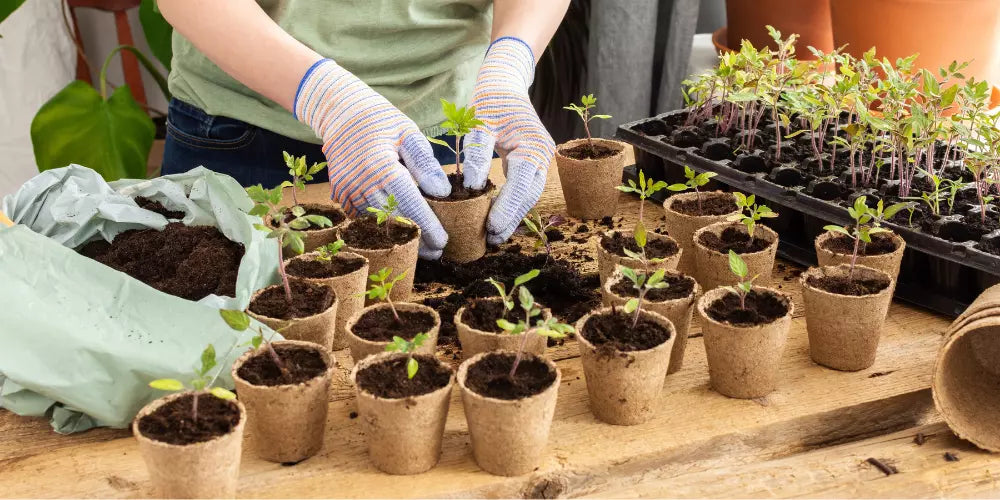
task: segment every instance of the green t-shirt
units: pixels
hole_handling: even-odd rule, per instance
[[[258,0],[259,4],[276,23],[293,37],[352,72],[408,115],[428,136],[440,135],[439,123],[443,121],[439,97],[464,105],[470,98],[477,72],[489,43],[492,18],[492,0]],[[314,132],[281,106],[249,89],[224,72],[175,31],[172,42],[173,50],[172,69],[169,75],[169,88],[174,97],[200,108],[209,114],[231,117],[298,140],[320,143]]]

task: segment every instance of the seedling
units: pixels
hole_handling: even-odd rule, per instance
[[[487,279],[497,290],[504,307],[501,315],[501,319],[505,318],[507,313],[513,310],[515,306],[514,295],[520,286],[521,287],[526,283],[538,276],[540,272],[537,268],[532,270],[515,278],[513,285],[508,293],[504,284],[492,278]]]
[[[706,172],[699,174],[688,166],[684,166],[686,179],[688,180],[684,183],[678,183],[667,186],[668,191],[681,192],[689,189],[693,189],[696,195],[696,199],[699,212],[702,212],[702,200],[699,188],[705,185],[717,174],[713,172]]]
[[[430,337],[425,333],[419,333],[413,337],[413,341],[408,341],[398,336],[394,336],[392,342],[386,345],[385,351],[390,352],[399,352],[408,354],[408,357],[406,366],[408,379],[413,379],[419,369],[419,365],[414,356],[415,351]]]
[[[521,286],[518,290],[519,302],[524,314],[524,319],[520,319],[515,323],[502,318],[497,320],[497,325],[508,334],[513,335],[524,334],[513,364],[508,376],[513,379],[519,364],[522,358],[528,337],[535,334],[556,339],[563,338],[574,330],[571,325],[560,323],[553,317],[547,319],[539,318],[535,320],[535,326],[530,326],[532,319],[540,316],[542,311],[540,307],[535,301],[530,291],[525,287]]]
[[[632,298],[626,302],[624,309],[627,314],[635,313],[632,322],[632,328],[636,327],[641,311],[642,303],[646,295],[650,290],[666,288],[670,285],[663,280],[665,275],[665,270],[661,269],[648,276],[643,273],[638,273],[634,270],[625,266],[618,266],[621,273],[633,283],[633,287],[638,291],[638,298]]]
[[[476,110],[475,106],[457,108],[456,104],[441,98],[441,106],[446,119],[440,126],[446,131],[446,135],[454,137],[454,148],[443,140],[432,137],[427,138],[430,142],[444,146],[455,154],[457,175],[462,176],[461,155],[462,148],[461,139],[475,128],[485,124],[475,117]],[[466,144],[466,148],[483,145],[474,143]]]
[[[318,254],[316,259],[321,261],[328,262],[332,261],[340,251],[345,244],[345,242],[341,239],[339,239],[326,245],[322,246],[317,249]]]
[[[255,350],[264,345],[267,353],[278,368],[283,379],[287,381],[290,380],[290,374],[285,364],[272,346],[271,340],[277,332],[273,332],[270,338],[265,338],[262,329],[257,327],[258,334],[252,338],[249,344]],[[233,330],[241,332],[247,330],[250,326],[250,317],[244,311],[238,310],[230,310],[222,309],[219,314],[223,319]]]
[[[928,177],[931,181],[933,186],[932,190],[921,193],[920,197],[903,197],[904,199],[913,200],[922,200],[930,209],[932,214],[936,216],[941,216],[940,205],[943,197],[941,188],[944,183],[944,179],[940,176],[933,174],[928,171],[921,169]]]
[[[745,310],[746,306],[745,302],[746,298],[752,290],[753,286],[753,281],[755,281],[759,275],[755,275],[748,279],[749,271],[745,261],[734,251],[730,250],[728,255],[729,259],[729,264],[730,270],[740,279],[734,287],[726,287],[731,291],[735,293],[739,296],[741,309]]]
[[[617,186],[617,189],[626,193],[635,193],[639,195],[640,199],[638,219],[636,230],[644,224],[643,217],[644,201],[663,188],[668,187],[665,181],[655,181],[651,178],[647,179],[641,169],[639,172],[639,181],[638,185],[631,179],[628,180],[628,186],[624,185]]]
[[[369,289],[366,293],[367,298],[371,300],[384,300],[389,306],[397,323],[401,321],[391,297],[391,291],[395,284],[405,276],[405,271],[398,274],[394,278],[389,278],[392,272],[392,268],[382,268],[377,273],[369,275],[369,279],[372,283]]]
[[[747,227],[749,237],[753,239],[757,222],[764,218],[773,218],[779,215],[764,204],[756,204],[755,195],[752,194],[748,196],[738,192],[734,192],[737,206],[741,212],[728,218],[732,221],[738,221]]]
[[[546,253],[546,263],[551,254],[551,244],[547,235],[546,231],[551,228],[562,224],[566,221],[561,215],[554,215],[550,216],[547,222],[543,222],[542,215],[538,212],[534,210],[521,220],[527,229],[536,239],[534,246],[537,249],[544,246]]]
[[[391,220],[407,225],[411,225],[415,224],[411,220],[396,214],[398,207],[398,202],[393,194],[388,194],[385,205],[380,208],[368,206],[367,209],[368,212],[375,214],[377,225],[385,225],[386,234],[388,237],[390,230],[390,226],[387,222]]]
[[[647,242],[647,232],[643,224],[638,224],[633,235],[635,241],[639,249],[639,252],[635,252],[627,248],[622,249],[625,254],[631,258],[640,261],[644,269],[649,269],[650,265],[663,261],[663,258],[658,258],[648,259],[645,249]]]
[[[288,173],[292,177],[292,181],[284,181],[281,185],[282,188],[287,187],[292,187],[293,204],[298,205],[296,190],[305,191],[306,182],[313,180],[314,175],[326,168],[327,162],[313,163],[311,167],[306,165],[306,156],[295,157],[287,152],[283,151],[283,156],[285,163],[288,168]]]
[[[581,104],[572,103],[568,106],[564,106],[564,109],[576,112],[580,117],[584,125],[587,141],[592,157],[596,157],[596,149],[593,143],[592,136],[589,126],[589,122],[594,119],[611,119],[612,115],[598,114],[591,115],[590,110],[596,108],[597,98],[592,94],[581,96]]]
[[[850,228],[834,225],[823,226],[825,230],[843,234],[853,239],[854,245],[850,264],[849,279],[853,279],[853,275],[859,251],[865,247],[862,246],[871,243],[871,235],[876,233],[889,232],[889,230],[879,227],[883,221],[892,217],[902,209],[910,207],[912,203],[898,203],[885,208],[882,200],[878,201],[875,209],[869,208],[866,203],[866,196],[858,196],[852,207],[848,208],[849,215],[854,219],[854,225]]]
[[[221,371],[211,378],[207,375],[216,365],[216,353],[213,345],[209,344],[200,356],[201,367],[195,371],[195,377],[186,385],[177,379],[159,379],[149,382],[150,387],[158,390],[175,392],[185,390],[192,391],[192,421],[198,421],[198,405],[200,392],[207,389],[212,396],[225,400],[232,400],[236,398],[235,394],[225,388],[212,386]]]

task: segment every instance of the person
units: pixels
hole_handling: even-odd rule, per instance
[[[157,0],[162,15],[175,28],[169,87],[174,97],[169,107],[163,174],[182,172],[200,165],[231,175],[243,185],[275,186],[287,178],[280,151],[307,156],[309,161],[327,161],[331,197],[353,215],[383,204],[390,193],[397,199],[401,213],[422,227],[421,258],[439,259],[448,237],[421,194],[444,198],[452,190],[440,163],[453,163],[455,157],[436,152],[426,137],[442,134],[439,98],[472,105],[483,124],[465,138],[464,186],[477,189],[484,187],[495,150],[504,156],[506,181],[493,203],[487,222],[487,240],[493,245],[507,240],[541,194],[555,147],[552,138],[540,121],[527,95],[537,62],[569,6],[567,0],[225,0]]]

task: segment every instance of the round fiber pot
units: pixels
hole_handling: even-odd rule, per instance
[[[322,374],[300,383],[275,385],[255,385],[239,375],[240,368],[251,359],[260,356],[270,357],[265,346],[247,352],[236,361],[231,370],[237,393],[246,406],[249,417],[251,432],[258,456],[265,460],[279,463],[298,462],[313,456],[322,448],[327,416],[330,384],[334,366],[332,357],[327,349],[315,343],[296,341],[279,341],[271,344],[280,356],[282,348],[293,347],[305,348],[320,354],[327,368]]]
[[[349,244],[344,245],[344,250],[359,255],[368,259],[370,272],[374,273],[384,268],[392,268],[391,278],[405,271],[405,276],[393,286],[391,293],[392,300],[401,302],[408,299],[412,290],[421,233],[418,226],[416,235],[413,239],[402,245],[395,245],[390,248],[380,249],[372,249],[360,248]],[[373,302],[366,299],[365,304],[369,305]],[[352,224],[361,219],[354,219],[348,225]]]
[[[564,155],[565,151],[578,146],[588,144],[586,139],[571,140],[557,147],[556,161],[568,215],[582,219],[596,219],[613,215],[617,207],[619,192],[615,187],[621,184],[625,160],[624,150],[626,145],[622,142],[604,139],[592,138],[593,144],[617,151],[614,155],[605,158],[580,160]]]
[[[677,252],[658,262],[650,263],[649,268],[644,268],[642,262],[636,259],[610,252],[606,249],[599,238],[597,242],[598,269],[600,280],[602,284],[617,271],[617,266],[622,265],[636,270],[647,269],[650,274],[658,269],[675,270],[684,252],[678,242],[669,236],[651,232],[647,232],[647,250],[655,242],[668,242],[677,248]]]
[[[956,435],[971,442],[980,448],[993,452],[1000,452],[1000,419],[996,419],[1000,411],[1000,393],[997,389],[1000,384],[1000,317],[992,316],[969,323],[953,333],[938,352],[932,379],[932,392],[936,407],[948,425]]]
[[[425,197],[431,209],[438,218],[449,237],[443,252],[443,258],[458,263],[464,263],[476,260],[484,255],[486,251],[486,221],[491,205],[492,199],[488,192],[479,196],[464,200],[455,201]]]
[[[540,393],[520,399],[508,400],[484,396],[470,389],[467,382],[470,367],[482,361],[488,356],[506,354],[513,356],[514,352],[494,351],[487,353],[480,353],[465,361],[459,366],[457,378],[469,429],[474,457],[480,468],[494,475],[517,476],[531,472],[538,466],[544,453],[555,408],[561,375],[555,364],[546,358],[526,353],[523,359],[533,359],[545,364],[554,374],[554,381]]]
[[[645,350],[623,351],[607,343],[596,347],[587,337],[587,324],[593,318],[618,313],[619,309],[605,307],[583,316],[575,325],[589,397],[591,411],[599,420],[616,425],[636,425],[647,421],[653,417],[659,402],[665,377],[669,366],[672,348],[676,336],[674,326],[667,318],[657,313],[643,310],[639,319],[653,322],[667,331],[668,337],[661,343]]]
[[[338,239],[338,230],[349,222],[346,214],[338,204],[328,204],[306,203],[300,205],[305,209],[307,214],[322,214],[330,218],[333,223],[331,227],[315,229],[309,229],[302,231],[304,235],[303,241],[304,245],[304,252],[312,252],[318,248],[334,242]],[[335,217],[339,218],[339,223],[333,218]]]
[[[782,353],[790,326],[794,305],[788,296],[771,288],[753,287],[759,291],[771,292],[787,301],[788,311],[784,316],[768,324],[744,327],[716,321],[706,313],[711,303],[732,292],[721,287],[707,292],[699,299],[697,308],[702,324],[711,385],[714,390],[728,397],[748,399],[766,396],[775,388]]]
[[[161,498],[235,498],[238,483],[244,430],[247,418],[243,404],[236,400],[231,401],[239,408],[240,421],[229,433],[207,441],[185,445],[176,445],[147,438],[139,430],[139,420],[155,411],[163,405],[191,393],[186,392],[168,395],[150,403],[140,410],[132,424],[132,432],[138,442],[140,453],[147,467],[156,495]],[[214,397],[205,392],[199,397]]]
[[[279,331],[286,340],[296,340],[315,343],[331,350],[335,334],[335,325],[339,302],[339,298],[335,293],[333,302],[324,312],[301,318],[285,319],[273,318],[255,313],[248,308],[247,314],[263,323],[273,330]],[[251,297],[251,303],[260,295],[268,290],[283,287],[279,284],[269,286],[254,293]]]
[[[898,277],[900,267],[906,244],[902,238],[894,233],[879,233],[875,236],[886,234],[896,243],[896,249],[890,253],[878,255],[859,255],[855,264],[879,270],[887,274],[895,281]],[[850,264],[852,254],[836,253],[823,247],[839,233],[825,232],[815,239],[815,248],[817,253],[818,265],[822,267],[843,264]]]
[[[296,279],[308,282],[325,284],[333,287],[338,299],[338,304],[335,322],[335,332],[330,349],[336,351],[347,347],[346,334],[346,326],[347,320],[363,307],[365,298],[363,294],[366,290],[369,271],[368,260],[357,254],[346,252],[339,252],[334,260],[341,258],[354,259],[361,259],[365,262],[360,269],[342,275],[326,278],[309,278],[296,276]],[[301,260],[305,261],[316,260],[317,253],[309,253],[293,257],[289,262],[289,267],[293,261]]]
[[[669,234],[678,242],[682,250],[676,270],[696,277],[694,271],[695,263],[693,237],[695,231],[712,224],[720,222],[726,222],[730,216],[738,213],[734,197],[729,193],[714,191],[715,192],[700,193],[704,205],[710,199],[719,199],[731,201],[731,211],[716,215],[692,215],[678,210],[679,206],[695,203],[698,197],[696,193],[683,193],[673,195],[664,202],[665,216],[664,224]]]
[[[363,431],[367,439],[370,459],[379,470],[391,474],[417,474],[427,471],[436,465],[441,454],[443,435],[455,378],[452,373],[446,385],[430,392],[414,396],[395,398],[380,397],[361,388],[358,382],[358,372],[373,365],[400,358],[406,358],[408,354],[387,352],[366,358],[356,364],[351,373],[351,379],[355,386],[359,414]],[[435,363],[451,372],[448,366],[435,359]]]
[[[454,319],[462,351],[463,359],[468,359],[479,353],[497,350],[516,351],[524,342],[524,352],[539,355],[544,355],[547,345],[547,338],[543,336],[532,334],[525,338],[525,333],[514,335],[481,330],[471,326],[462,319],[469,306],[464,306],[456,312]],[[499,298],[480,298],[473,302],[479,304],[491,302],[503,307]],[[542,308],[542,317],[546,319],[551,318],[550,309]],[[516,309],[509,313],[513,319],[520,309]]]
[[[767,31],[766,25],[774,26],[786,38],[793,33],[800,34],[797,46],[802,48],[800,57],[804,59],[812,59],[810,52],[804,49],[810,45],[827,53],[834,48],[830,10],[831,0],[726,0],[728,47],[738,51],[743,39],[749,40],[757,50],[769,45],[773,51],[777,48]]]
[[[690,294],[682,298],[659,301],[651,300],[648,295],[643,304],[643,309],[666,317],[673,324],[675,332],[667,374],[677,373],[682,367],[688,339],[688,334],[696,300],[701,294],[701,288],[695,280],[694,287]],[[611,287],[625,279],[620,273],[611,277],[602,288],[602,301],[605,306],[623,307],[631,297],[625,297],[613,292]],[[689,276],[672,270],[666,276],[685,277]]]
[[[729,260],[728,253],[720,253],[702,244],[699,240],[703,233],[712,232],[719,236],[726,228],[734,227],[744,234],[748,233],[746,227],[739,223],[727,222],[714,224],[697,230],[693,237],[695,260],[695,269],[693,274],[698,282],[704,289],[709,290],[722,286],[734,285],[738,280],[729,267]],[[747,266],[749,272],[748,277],[759,276],[754,282],[755,285],[766,286],[770,284],[778,243],[778,234],[771,229],[760,224],[756,225],[754,237],[770,242],[768,246],[761,251],[739,254]]]
[[[379,303],[362,309],[349,319],[346,328],[346,339],[353,360],[357,363],[369,356],[385,352],[385,348],[390,342],[389,340],[383,341],[373,341],[360,337],[353,332],[356,325],[365,312],[391,309],[388,303]],[[431,315],[434,319],[433,327],[427,331],[419,333],[427,333],[428,339],[414,352],[422,354],[435,354],[438,336],[441,323],[439,314],[434,309],[424,305],[404,302],[405,303],[393,303],[398,312],[410,311],[415,312],[425,312]]]
[[[841,265],[808,269],[800,278],[805,306],[805,313],[811,359],[822,366],[844,371],[856,371],[869,368],[874,362],[881,332],[891,303],[894,280],[883,271],[859,265],[855,267],[853,278],[861,280],[882,279],[888,280],[889,285],[876,294],[856,296],[834,293],[810,284],[809,280],[825,276],[847,278],[850,273],[850,265]]]

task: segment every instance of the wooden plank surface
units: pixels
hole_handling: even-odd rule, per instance
[[[763,400],[728,399],[709,389],[704,348],[696,323],[682,371],[667,378],[658,417],[640,426],[620,427],[600,423],[589,413],[586,389],[575,341],[548,350],[564,374],[546,457],[535,472],[516,478],[495,477],[479,470],[472,459],[465,419],[457,392],[453,395],[440,465],[425,474],[403,478],[381,474],[369,464],[358,420],[351,418],[354,394],[345,377],[351,361],[345,351],[336,355],[341,364],[332,394],[327,436],[321,454],[289,468],[259,460],[248,446],[242,461],[240,497],[390,497],[723,496],[868,496],[927,497],[948,495],[997,496],[1000,490],[994,480],[1000,461],[958,440],[939,422],[930,397],[929,383],[934,357],[949,320],[896,302],[890,311],[876,363],[871,369],[853,374],[818,367],[809,360],[804,318],[795,317],[782,363],[779,388]],[[98,429],[71,436],[55,435],[44,420],[18,417],[0,409],[0,497],[137,497],[151,495],[147,474],[133,439],[123,430]],[[561,192],[554,167],[538,208],[545,214],[564,211]],[[791,294],[802,310],[795,266],[781,264],[775,270],[775,283]],[[862,462],[869,455],[897,461],[900,473],[887,478]],[[619,212],[624,229],[633,225],[637,201],[622,194]],[[906,444],[918,430],[933,437],[921,447]],[[956,451],[962,460],[953,463],[934,458],[946,449]],[[556,244],[555,254],[568,256],[574,245],[565,241]],[[589,221],[592,231],[588,245],[592,257],[598,226]],[[324,198],[325,186],[310,188],[309,197]],[[647,210],[647,224],[660,217],[660,210]],[[580,267],[591,272],[595,263],[580,261]],[[498,168],[494,169],[495,180],[503,180]]]

